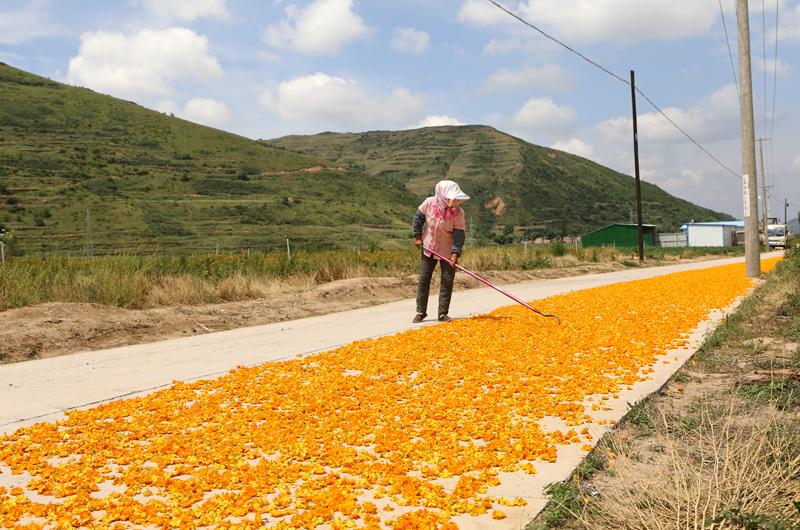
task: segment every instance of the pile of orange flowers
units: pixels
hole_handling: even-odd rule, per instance
[[[57,424],[38,424],[0,438],[0,468],[30,479],[23,488],[0,488],[0,526],[26,528],[54,527],[127,528],[140,525],[169,528],[317,528],[455,528],[453,516],[477,516],[502,520],[508,507],[525,505],[525,499],[491,496],[505,471],[535,473],[535,462],[556,460],[558,445],[587,443],[589,435],[578,426],[591,420],[591,409],[584,405],[586,397],[614,393],[645,378],[660,354],[677,345],[714,308],[725,307],[751,287],[741,264],[670,275],[555,296],[535,303],[542,310],[562,316],[562,326],[518,306],[503,308],[486,315],[354,343],[316,356],[237,369],[220,379],[175,385],[157,393],[73,412]],[[549,431],[539,425],[544,417],[559,417],[569,427]]]

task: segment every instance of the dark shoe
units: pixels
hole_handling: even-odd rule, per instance
[[[452,318],[447,315],[442,315],[438,317],[438,320],[441,322],[449,322],[453,320]]]
[[[426,316],[426,315],[421,313],[417,313],[414,318],[413,317],[412,323],[419,323],[423,321]]]

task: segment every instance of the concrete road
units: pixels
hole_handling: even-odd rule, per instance
[[[73,354],[0,366],[0,432],[12,432],[21,427],[40,421],[54,421],[61,418],[65,410],[91,406],[104,401],[150,392],[169,385],[176,380],[187,381],[218,376],[237,366],[248,366],[326,350],[354,341],[399,332],[415,326],[410,321],[415,312],[414,300],[403,300],[382,305],[285,322],[225,331],[146,344]],[[647,278],[670,273],[741,262],[743,257],[694,263],[637,269],[548,280],[534,280],[503,287],[526,301],[558,294],[618,282]],[[450,314],[455,318],[484,313],[512,302],[489,287],[455,293]],[[432,297],[429,307],[436,308],[436,297]],[[424,326],[437,323],[431,319]],[[766,258],[779,253],[761,256]]]

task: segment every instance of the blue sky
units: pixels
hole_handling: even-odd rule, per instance
[[[111,2],[94,0],[3,0],[0,4],[0,61],[56,80],[90,88],[195,121],[254,138],[332,131],[385,130],[444,124],[488,124],[532,142],[573,152],[626,173],[632,173],[629,88],[539,35],[484,0],[264,0],[135,0]],[[738,102],[718,0],[503,0],[503,4],[625,79],[634,68],[638,84],[670,117],[737,174],[741,172]],[[773,136],[764,146],[772,215],[783,215],[783,197],[790,199],[790,215],[800,209],[800,165],[797,57],[800,41],[800,0],[750,1],[757,136]],[[642,178],[692,202],[741,216],[741,181],[697,149],[640,98],[639,117]],[[721,0],[735,59],[737,51],[734,0]],[[774,61],[776,11],[779,19],[777,76]],[[777,95],[772,119],[773,89]]]

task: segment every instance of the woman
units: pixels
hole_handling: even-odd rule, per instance
[[[427,249],[431,249],[442,255],[449,255],[452,262],[457,264],[465,239],[465,215],[460,205],[470,197],[462,192],[457,183],[444,179],[435,185],[435,195],[426,199],[419,207],[413,218],[412,229],[417,247],[421,249],[420,273],[416,301],[416,315],[411,322],[417,323],[422,322],[427,315],[427,305],[432,275],[438,259]],[[438,313],[438,320],[444,322],[452,320],[448,315],[455,272],[455,268],[445,261],[440,261],[441,280]]]

